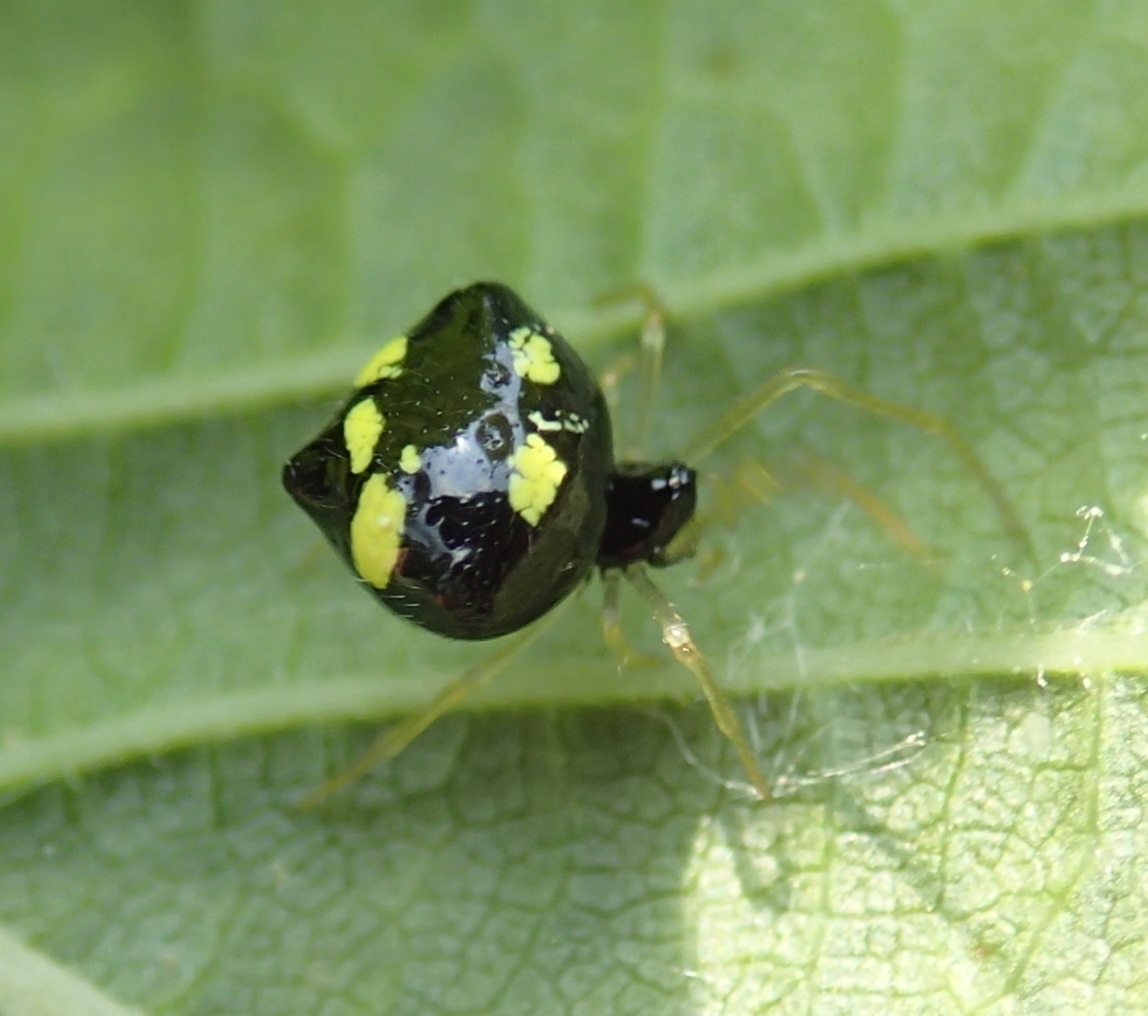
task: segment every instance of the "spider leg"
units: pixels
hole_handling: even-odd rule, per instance
[[[602,391],[611,415],[616,413],[621,402],[621,395],[620,390],[623,380],[638,367],[638,356],[636,351],[630,350],[617,356],[603,369],[597,375],[598,384]]]
[[[563,611],[561,604],[506,642],[499,650],[449,684],[421,711],[397,722],[382,733],[354,763],[306,795],[295,807],[299,810],[307,810],[315,807],[364,776],[377,766],[396,757],[439,718],[486,685],[506,668],[508,664],[539,639]]]
[[[936,566],[941,556],[923,541],[904,518],[883,499],[833,462],[813,452],[802,450],[768,462],[764,465],[748,462],[738,469],[735,478],[741,489],[749,496],[766,501],[777,495],[806,490],[851,503],[867,515],[900,549],[926,567]]]
[[[643,319],[640,331],[640,347],[639,356],[640,388],[637,417],[625,451],[625,458],[638,461],[644,458],[660,384],[664,354],[666,311],[653,288],[645,284],[637,284],[604,294],[597,302],[606,303],[629,300],[639,301],[643,308]]]
[[[603,639],[610,651],[618,660],[620,668],[629,668],[657,666],[663,659],[641,653],[633,649],[627,641],[622,630],[619,605],[621,572],[617,569],[610,569],[602,572],[601,577],[603,585],[603,605],[601,619]]]
[[[1000,484],[968,442],[942,416],[869,394],[821,370],[809,368],[786,368],[769,378],[755,391],[750,393],[697,434],[684,451],[682,460],[693,463],[701,461],[767,407],[788,393],[804,388],[867,413],[904,424],[943,441],[976,479],[994,505],[1010,537],[1031,561],[1037,558],[1028,533]]]
[[[624,569],[625,577],[646,601],[661,629],[663,641],[669,647],[677,661],[691,671],[700,684],[719,730],[732,743],[754,789],[762,801],[768,801],[772,794],[759,768],[756,758],[733,709],[711,673],[703,655],[694,641],[683,618],[674,606],[649,577],[645,566],[637,564]]]

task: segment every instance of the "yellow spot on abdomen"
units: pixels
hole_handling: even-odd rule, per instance
[[[421,466],[421,458],[415,445],[409,444],[402,449],[399,462],[399,466],[402,471],[411,474],[417,473]]]
[[[509,343],[513,353],[513,368],[518,375],[543,385],[555,384],[560,375],[560,365],[554,360],[552,344],[546,336],[524,326],[516,329],[510,334]]]
[[[363,580],[377,589],[384,589],[388,584],[399,554],[406,510],[406,500],[400,492],[389,487],[381,474],[375,474],[370,477],[363,486],[350,527],[350,548],[354,567]]]
[[[407,354],[408,340],[406,336],[399,336],[389,342],[376,352],[358,374],[354,381],[355,388],[361,388],[378,380],[398,377],[401,373],[401,364]]]
[[[352,473],[362,473],[370,463],[379,438],[385,427],[385,419],[372,398],[367,397],[356,404],[346,413],[343,424],[344,441],[350,457],[350,466]]]
[[[555,500],[559,488],[567,472],[567,465],[557,458],[555,450],[537,433],[527,435],[526,443],[518,448],[507,461],[511,471],[508,486],[508,494],[511,507],[531,525],[536,526],[545,512]]]

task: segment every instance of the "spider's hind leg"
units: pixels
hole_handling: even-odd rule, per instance
[[[357,781],[379,765],[396,757],[440,717],[460,704],[495,678],[518,656],[534,643],[563,611],[560,605],[508,640],[499,650],[446,686],[424,709],[397,722],[382,733],[354,763],[306,795],[295,807],[300,810],[311,809]]]

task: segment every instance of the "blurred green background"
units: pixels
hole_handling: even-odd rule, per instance
[[[487,2],[0,4],[0,890],[0,1011],[19,1013],[804,1013],[1125,1012],[1145,1009],[1145,697],[1143,692],[1148,370],[1148,5],[1068,2],[536,4]],[[661,575],[747,722],[780,801],[757,807],[687,675],[667,664],[621,671],[599,640],[597,586],[468,713],[445,718],[401,758],[315,813],[291,805],[363,749],[385,718],[415,708],[490,649],[444,642],[398,622],[357,590],[278,487],[278,465],[324,421],[362,360],[452,287],[481,277],[510,282],[602,370],[634,349],[639,308],[599,301],[616,288],[647,282],[670,308],[671,328],[653,452],[670,455],[726,405],[783,366],[808,365],[952,420],[1011,495],[1037,556],[1019,555],[977,483],[938,440],[802,394],[776,407],[703,466],[713,479],[744,462],[830,461],[887,503],[937,555],[924,567],[850,502],[798,492],[709,532],[699,561]],[[658,656],[655,626],[631,603],[625,621],[634,645]],[[632,377],[620,389],[619,430],[633,423]]]

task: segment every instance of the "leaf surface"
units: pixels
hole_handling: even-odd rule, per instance
[[[1135,1011],[1146,1007],[1144,588],[1148,278],[1148,24],[1136,3],[730,4],[383,3],[7,6],[0,42],[0,455],[0,788],[0,1007],[6,1012],[270,1013]],[[323,423],[360,361],[453,286],[479,277],[511,282],[603,370],[633,349],[638,311],[598,297],[646,281],[671,309],[671,330],[651,452],[670,456],[738,397],[785,365],[817,366],[875,394],[950,419],[1009,493],[1034,549],[1017,548],[989,497],[942,439],[806,394],[787,396],[704,462],[711,516],[732,504],[729,479],[766,465],[793,493],[710,526],[698,561],[659,574],[740,709],[780,799],[757,807],[702,705],[689,676],[668,664],[620,671],[598,637],[596,587],[465,713],[443,719],[404,755],[320,811],[300,815],[291,805],[364,748],[381,719],[413,710],[490,649],[440,641],[385,614],[357,590],[278,487],[278,465]],[[810,492],[847,476],[909,527],[935,558],[923,564],[853,499]],[[625,627],[636,648],[657,656],[657,631],[632,602]],[[616,420],[622,437],[634,427],[635,386],[625,378]]]

